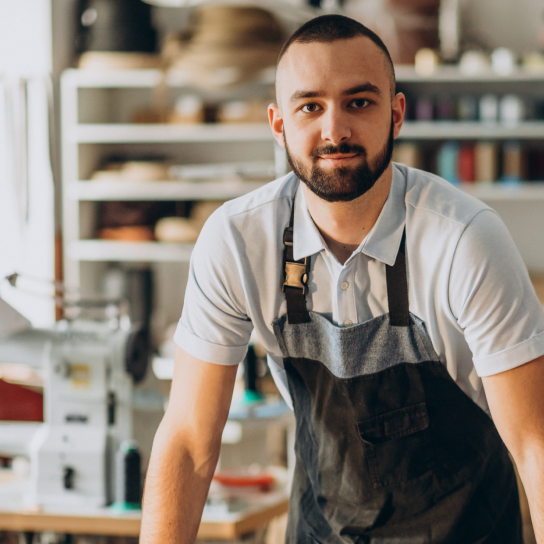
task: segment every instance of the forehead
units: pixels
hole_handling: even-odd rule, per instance
[[[329,42],[293,43],[282,58],[278,67],[277,76],[277,91],[283,101],[287,100],[296,91],[318,91],[332,94],[365,82],[370,82],[382,90],[384,95],[388,94],[390,84],[385,55],[381,49],[367,37],[358,36],[350,39]]]

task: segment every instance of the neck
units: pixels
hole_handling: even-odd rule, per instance
[[[331,251],[342,264],[350,257],[373,227],[377,220],[388,196],[392,180],[392,163],[387,168],[371,189],[364,194],[350,202],[328,202],[320,198],[307,188],[303,182],[302,186],[308,209],[313,220]]]

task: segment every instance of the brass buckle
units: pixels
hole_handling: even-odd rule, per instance
[[[286,286],[302,289],[302,293],[305,294],[307,289],[306,284],[308,280],[307,268],[307,258],[304,259],[304,264],[295,262],[285,262],[285,272],[286,276],[285,281],[282,286],[282,291],[284,291]]]

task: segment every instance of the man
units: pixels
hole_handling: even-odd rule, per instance
[[[288,543],[521,543],[518,496],[513,468],[499,434],[515,459],[529,498],[537,539],[544,544],[544,315],[519,256],[503,224],[493,211],[435,176],[391,163],[392,144],[401,129],[405,108],[405,96],[396,94],[393,67],[385,46],[377,36],[355,21],[336,15],[317,18],[302,26],[284,46],[277,70],[277,104],[268,108],[273,137],[286,149],[294,172],[257,191],[226,204],[208,220],[194,251],[182,318],[175,337],[178,349],[169,406],[155,438],[146,484],[141,539],[142,543],[194,543],[204,502],[218,457],[221,433],[229,408],[237,363],[243,359],[252,328],[269,354],[269,365],[281,392],[293,406],[297,420],[297,459],[287,534]]]

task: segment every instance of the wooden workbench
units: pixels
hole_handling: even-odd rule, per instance
[[[120,514],[107,508],[91,509],[49,509],[45,511],[34,511],[17,507],[18,501],[11,501],[11,506],[4,500],[7,496],[2,497],[2,491],[7,489],[5,485],[0,485],[0,531],[42,532],[47,531],[69,534],[104,535],[115,536],[139,536],[141,521],[141,512],[124,512]],[[234,540],[246,534],[266,527],[271,520],[287,512],[289,500],[286,492],[257,493],[244,497],[249,504],[248,508],[240,512],[211,515],[204,513],[198,533],[198,539]]]

